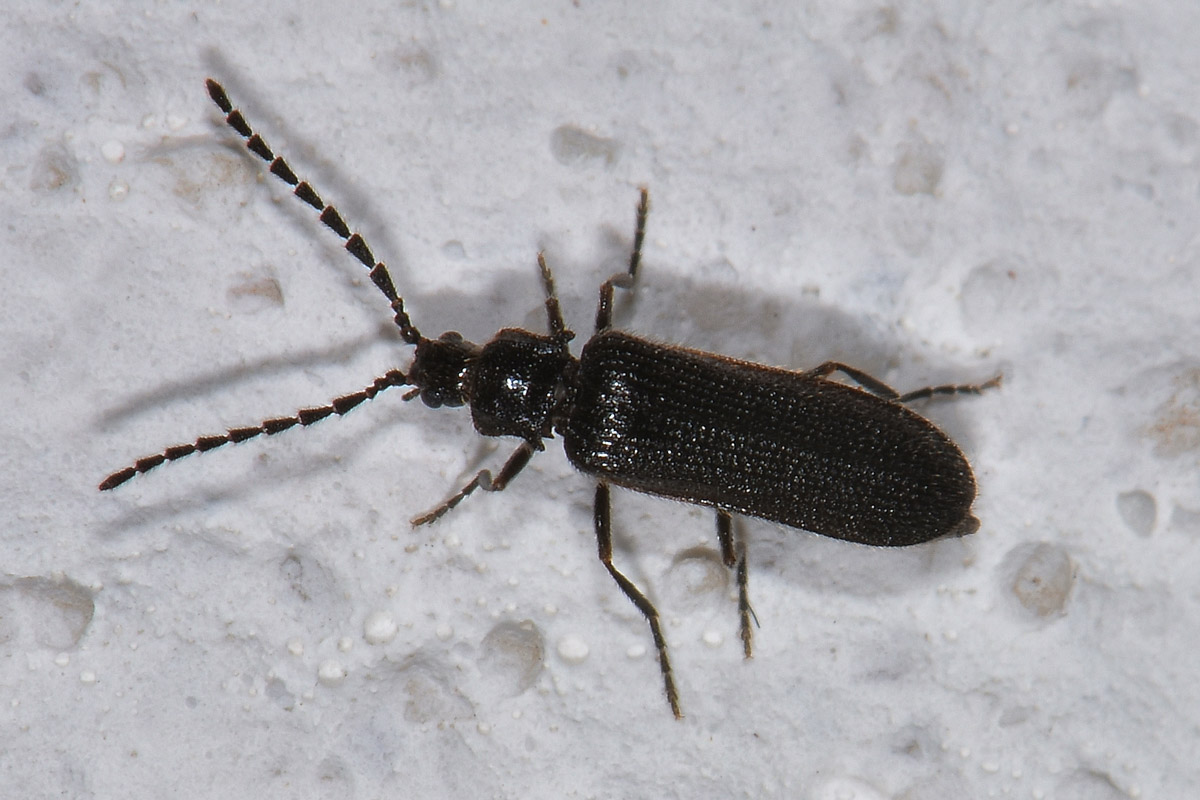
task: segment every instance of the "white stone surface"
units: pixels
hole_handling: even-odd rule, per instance
[[[1139,3],[319,2],[50,4],[12,0],[0,36],[5,101],[0,136],[0,501],[0,797],[617,797],[1160,798],[1192,796],[1199,781],[1200,462],[1200,4],[1157,0]],[[101,495],[102,476],[157,448],[328,401],[409,360],[361,266],[240,147],[203,92],[216,76],[267,140],[339,207],[390,266],[418,326],[484,340],[502,325],[543,325],[535,252],[547,251],[570,323],[586,337],[598,285],[627,255],[638,185],[653,191],[643,282],[618,323],[662,339],[799,369],[838,357],[902,388],[1006,375],[1001,391],[923,408],[965,447],[979,476],[978,534],[906,551],[878,551],[747,521],[758,657],[744,664],[727,585],[698,596],[676,557],[714,539],[710,513],[616,493],[617,561],[661,606],[686,718],[669,715],[645,623],[596,560],[588,484],[552,442],[505,494],[474,497],[432,528],[407,524],[512,446],[475,437],[465,412],[431,411],[391,391],[343,419],[178,462]],[[396,634],[365,637],[384,613]]]

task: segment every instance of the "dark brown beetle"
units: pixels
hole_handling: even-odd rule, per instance
[[[737,571],[741,637],[746,658],[752,654],[745,546],[733,536],[732,513],[752,516],[836,538],[876,546],[906,546],[976,531],[979,521],[970,512],[977,488],[969,465],[958,447],[939,429],[903,404],[936,394],[976,393],[999,384],[999,376],[983,384],[928,387],[901,395],[872,376],[832,361],[799,373],[650,341],[610,327],[614,287],[631,289],[637,276],[649,205],[647,190],[642,188],[629,267],[601,285],[594,333],[576,360],[568,348],[574,334],[564,325],[550,270],[539,253],[549,334],[507,328],[480,346],[451,331],[429,340],[412,324],[384,263],[376,261],[364,240],[251,129],[217,82],[207,81],[209,94],[246,145],[343,239],[345,248],[370,270],[371,279],[388,300],[403,339],[416,348],[409,372],[390,371],[365,389],[322,406],[172,447],[109,476],[98,487],[105,491],[170,460],[342,414],[391,386],[412,386],[405,400],[418,396],[430,407],[467,405],[480,435],[517,437],[521,442],[495,477],[485,469],[438,507],[412,521],[416,526],[437,520],[477,489],[501,491],[556,432],[562,437],[568,459],[581,471],[597,478],[594,522],[601,561],[624,592],[648,620],[657,649],[668,701],[676,717],[682,716],[657,611],[641,591],[612,564],[609,484],[714,508],[722,559]],[[862,389],[827,379],[833,372],[844,373]]]

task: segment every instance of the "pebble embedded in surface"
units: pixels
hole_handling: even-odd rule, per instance
[[[104,159],[110,163],[115,164],[123,161],[125,154],[125,148],[121,142],[115,140],[111,140],[104,143],[101,147],[101,153]]]
[[[398,631],[398,625],[393,615],[387,611],[377,611],[370,614],[364,622],[364,638],[368,643],[373,645],[386,644],[394,639]]]
[[[507,695],[516,696],[531,687],[540,673],[544,663],[545,645],[541,631],[529,620],[519,622],[503,622],[492,628],[482,641],[481,668],[498,681]]]
[[[847,777],[837,777],[828,779],[814,787],[811,797],[815,800],[886,800],[886,796],[881,792],[860,779]]]
[[[1132,532],[1139,536],[1146,537],[1151,535],[1156,521],[1157,510],[1155,498],[1147,492],[1142,490],[1131,490],[1119,494],[1116,503],[1118,511],[1124,522]]]
[[[331,659],[322,662],[318,668],[318,680],[322,685],[330,687],[337,686],[341,684],[347,676],[347,672],[345,668],[340,662]]]
[[[685,611],[697,611],[705,608],[714,609],[720,607],[726,600],[730,583],[730,570],[723,564],[717,551],[708,547],[695,547],[681,552],[674,558],[668,573],[666,588],[669,593],[670,607]]]
[[[893,168],[893,187],[901,195],[927,194],[934,195],[938,189],[944,169],[944,161],[939,150],[929,145],[907,146],[901,148]]]
[[[552,132],[551,139],[551,150],[558,163],[566,165],[590,163],[602,163],[607,166],[613,165],[621,153],[620,141],[602,137],[573,125],[561,125]]]
[[[52,578],[37,576],[16,578],[12,583],[0,583],[0,643],[16,640],[56,651],[67,651],[78,646],[88,630],[95,614],[94,590],[65,577]]]
[[[580,636],[569,634],[561,639],[557,646],[558,655],[566,664],[577,665],[586,660],[590,652],[588,645]]]
[[[1019,545],[1009,552],[1005,560],[1013,571],[1010,586],[1011,592],[1023,609],[1040,617],[1045,617],[1064,611],[1074,580],[1074,566],[1067,552],[1057,545],[1043,542]]]

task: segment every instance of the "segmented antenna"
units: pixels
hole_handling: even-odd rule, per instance
[[[402,337],[407,343],[416,346],[422,339],[421,333],[412,324],[385,265],[376,259],[363,237],[357,232],[352,233],[340,214],[332,205],[327,205],[307,181],[300,181],[284,159],[274,154],[260,135],[251,128],[239,110],[233,107],[223,87],[212,78],[205,80],[209,95],[225,116],[226,123],[245,139],[246,148],[269,164],[269,171],[293,188],[294,195],[319,212],[319,219],[342,239],[346,250],[368,268],[371,280],[389,302]]]
[[[197,452],[205,452],[230,443],[238,443],[263,435],[276,435],[297,425],[308,426],[333,414],[343,415],[363,402],[373,398],[380,392],[391,387],[408,385],[407,378],[400,370],[392,370],[375,380],[371,385],[360,391],[337,398],[327,405],[302,409],[293,416],[268,419],[256,426],[229,429],[226,433],[202,436],[192,443],[173,446],[157,454],[141,458],[131,466],[111,474],[98,485],[101,491],[110,490],[124,483],[140,473],[144,473],[163,464]]]
[[[412,324],[385,265],[377,260],[360,234],[351,232],[338,211],[331,205],[326,205],[308,182],[299,180],[283,158],[275,155],[260,136],[251,129],[239,110],[233,108],[223,87],[216,80],[208,79],[206,85],[209,95],[224,114],[226,123],[243,137],[248,149],[268,163],[270,172],[292,187],[296,196],[319,212],[319,219],[343,240],[345,249],[370,270],[371,280],[388,300],[403,339],[411,345],[418,345],[424,338]],[[223,433],[198,437],[194,442],[172,446],[159,453],[141,458],[132,465],[110,475],[99,484],[100,491],[111,490],[137,475],[193,453],[204,452],[232,443],[238,443],[263,435],[274,435],[298,425],[308,426],[331,415],[342,415],[390,387],[409,385],[408,377],[399,370],[391,370],[363,390],[336,398],[327,405],[302,409],[292,416],[268,419],[255,426],[233,428]],[[411,400],[413,392],[404,397]]]

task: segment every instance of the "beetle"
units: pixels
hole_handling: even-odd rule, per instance
[[[360,391],[336,398],[330,404],[164,449],[104,478],[98,489],[111,490],[139,474],[181,457],[342,415],[388,388],[406,386],[405,401],[419,396],[429,408],[467,406],[478,434],[518,438],[519,444],[495,476],[485,468],[439,506],[411,521],[422,526],[440,518],[477,490],[501,492],[555,433],[561,436],[568,459],[580,471],[596,479],[593,521],[601,563],[646,619],[655,644],[667,699],[675,718],[683,716],[658,613],[646,595],[613,564],[610,485],[714,508],[722,562],[736,571],[741,638],[746,659],[753,655],[745,542],[734,535],[733,514],[745,515],[865,545],[901,547],[976,531],[980,523],[970,512],[977,491],[973,473],[963,453],[945,433],[905,404],[934,395],[977,394],[1000,383],[1000,375],[982,384],[933,386],[901,394],[869,374],[833,360],[806,371],[791,371],[657,342],[612,327],[614,289],[632,290],[639,270],[649,207],[648,190],[641,188],[632,249],[627,268],[601,284],[593,334],[575,358],[568,345],[575,336],[564,324],[551,270],[538,253],[548,333],[506,327],[481,346],[452,331],[427,339],[412,322],[388,271],[359,234],[251,128],[217,81],[205,82],[210,97],[247,147],[341,238],[344,248],[368,269],[371,280],[387,300],[402,339],[416,351],[407,372],[392,369]],[[858,386],[829,379],[839,372]]]

